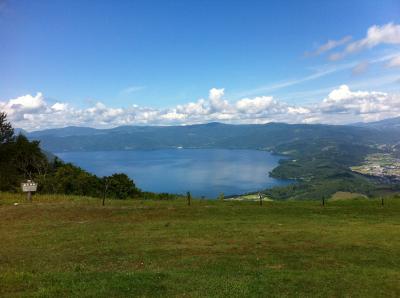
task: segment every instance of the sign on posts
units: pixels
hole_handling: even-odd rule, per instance
[[[37,190],[37,188],[38,184],[30,180],[26,180],[28,181],[26,182],[21,183],[21,187],[22,191],[27,193],[27,199],[30,201],[32,201],[32,192],[38,191]]]

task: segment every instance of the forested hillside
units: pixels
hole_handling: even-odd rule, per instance
[[[21,182],[28,180],[33,180],[38,183],[38,191],[41,193],[50,193],[91,196],[96,197],[101,197],[106,193],[108,197],[120,199],[131,198],[139,195],[142,192],[137,188],[132,180],[124,174],[115,174],[108,177],[98,177],[74,165],[63,162],[57,158],[42,151],[39,145],[41,143],[35,140],[30,141],[22,134],[16,135],[11,125],[7,120],[5,113],[0,113],[0,191],[6,191],[15,192],[19,190]]]

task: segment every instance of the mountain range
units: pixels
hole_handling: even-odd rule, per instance
[[[367,144],[366,145],[395,143],[400,141],[400,117],[369,123],[358,123],[351,125],[296,124],[275,123],[261,124],[232,125],[213,122],[206,124],[179,126],[124,126],[108,129],[98,129],[86,127],[78,127],[72,126],[68,127],[29,132],[18,130],[30,139],[39,140],[43,149],[52,152],[79,151],[96,151],[119,150],[172,148],[180,147],[187,148],[224,148],[269,149],[275,146],[298,141],[309,142],[316,140],[337,140],[343,142]]]

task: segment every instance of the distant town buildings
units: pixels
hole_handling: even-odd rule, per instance
[[[387,178],[396,182],[400,182],[400,158],[395,158],[392,154],[388,153],[378,153],[374,154],[368,155],[364,163],[359,166],[355,166],[351,167],[352,171],[365,175],[374,176],[376,177]]]

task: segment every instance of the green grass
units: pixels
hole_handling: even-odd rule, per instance
[[[386,199],[384,208],[378,200],[360,200],[328,201],[325,207],[314,201],[290,202],[264,202],[263,207],[254,202],[193,201],[190,207],[183,201],[108,201],[104,208],[99,199],[57,196],[34,196],[34,203],[26,203],[22,195],[0,194],[0,297],[124,297],[128,296],[151,297],[269,297],[399,297],[400,290],[400,199]]]

